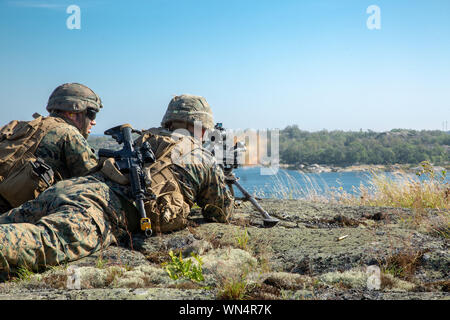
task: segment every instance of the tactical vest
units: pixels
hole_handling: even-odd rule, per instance
[[[178,180],[171,168],[173,164],[172,157],[173,152],[178,143],[169,137],[159,136],[148,133],[144,136],[151,146],[157,141],[158,147],[155,152],[156,162],[146,168],[149,172],[150,181],[149,188],[152,193],[156,195],[155,201],[149,201],[145,203],[145,210],[152,223],[153,228],[156,232],[160,232],[164,233],[179,230],[185,228],[187,224],[187,218],[190,213],[190,206],[186,201],[184,197]],[[183,137],[187,140],[191,137]]]
[[[42,159],[38,158],[34,155],[38,146],[48,131],[61,123],[66,123],[63,119],[51,117],[45,117],[39,116],[31,121],[20,121],[14,120],[0,128],[0,195],[13,207],[17,207],[26,201],[34,199],[47,188],[54,184],[55,180],[53,171]]]
[[[137,145],[141,144],[145,141],[149,142],[157,160],[153,163],[144,167],[144,171],[149,179],[147,182],[147,190],[157,197],[153,200],[144,201],[144,205],[147,216],[151,221],[153,231],[157,233],[163,233],[182,229],[186,227],[187,223],[187,217],[190,213],[190,206],[185,200],[176,176],[171,169],[173,163],[171,155],[178,142],[168,136],[163,136],[153,132],[148,131],[137,139]],[[114,165],[111,161],[105,161],[101,170],[104,175],[114,182],[124,185],[129,184],[128,175],[123,175]]]

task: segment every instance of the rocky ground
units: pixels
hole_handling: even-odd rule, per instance
[[[281,221],[274,227],[265,229],[259,216],[248,203],[243,203],[231,224],[206,223],[195,210],[189,228],[175,233],[148,238],[137,236],[120,246],[112,246],[79,261],[49,269],[37,274],[24,270],[0,285],[0,299],[84,299],[163,299],[167,300],[252,299],[444,299],[450,298],[448,225],[441,223],[442,212],[432,212],[420,215],[405,209],[348,206],[307,202],[298,200],[261,200],[260,204]],[[177,279],[171,278],[165,268],[175,265],[168,254],[171,250],[176,254],[182,253],[185,272]],[[198,261],[190,256],[194,252],[201,261],[201,271],[187,272],[187,261],[192,261],[191,267],[198,266]],[[188,275],[197,275],[204,276],[202,281],[188,280]]]

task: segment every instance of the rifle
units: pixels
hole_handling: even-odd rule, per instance
[[[239,178],[233,173],[233,169],[239,168],[238,158],[238,154],[246,150],[245,145],[241,142],[236,142],[232,148],[232,155],[231,160],[229,156],[231,151],[227,150],[226,142],[226,132],[221,123],[217,123],[214,128],[220,136],[220,141],[216,143],[216,138],[213,134],[208,141],[207,138],[204,147],[208,150],[216,157],[216,148],[217,146],[223,150],[223,156],[222,163],[219,163],[224,172],[227,184],[234,197],[233,185],[239,189],[244,196],[243,201],[250,201],[255,208],[263,217],[263,223],[264,227],[274,227],[279,221],[279,220],[270,216],[259,204],[255,198],[246,191],[244,187],[238,182]]]
[[[129,124],[125,124],[108,129],[103,134],[111,136],[119,144],[123,144],[123,148],[118,151],[103,149],[98,150],[99,157],[114,158],[117,169],[121,172],[129,174],[131,189],[131,195],[138,209],[141,218],[140,222],[141,229],[149,238],[152,234],[150,219],[146,215],[144,204],[144,200],[150,199],[154,199],[155,195],[148,193],[145,188],[146,184],[145,175],[142,168],[146,164],[155,162],[155,156],[148,142],[144,142],[140,148],[136,148],[132,139],[132,133],[142,134],[142,132],[134,129]]]

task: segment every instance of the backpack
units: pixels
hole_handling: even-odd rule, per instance
[[[137,146],[141,146],[144,142],[148,142],[157,160],[150,164],[145,165],[143,169],[147,178],[146,181],[149,193],[154,194],[156,198],[144,201],[144,206],[147,216],[151,221],[152,228],[158,233],[178,230],[184,228],[187,224],[187,217],[190,212],[190,205],[184,201],[184,197],[180,186],[175,175],[170,168],[173,163],[171,153],[179,143],[169,136],[159,135],[158,128],[145,131],[135,142]],[[109,179],[119,184],[125,185],[129,184],[129,180],[128,175],[124,175],[115,167],[113,162],[109,159],[104,161],[103,165],[100,171]],[[134,217],[128,217],[129,223]],[[130,224],[135,224],[135,221]]]
[[[0,194],[12,207],[16,207],[29,200],[35,199],[39,194],[52,185],[55,181],[53,170],[41,159],[36,157],[34,154],[40,143],[49,130],[59,123],[64,120],[52,117],[44,117],[34,114],[35,119],[31,121],[22,121],[14,120],[0,128]]]
[[[186,201],[177,176],[174,173],[171,168],[174,164],[172,152],[179,153],[185,151],[179,144],[184,143],[190,146],[189,150],[193,150],[195,146],[193,138],[178,134],[172,132],[170,136],[166,136],[158,129],[148,130],[137,140],[137,144],[147,141],[150,145],[154,153],[157,160],[153,163],[144,167],[144,171],[148,171],[147,175],[151,180],[149,186],[151,193],[155,194],[156,200],[145,202],[145,209],[154,229],[157,233],[162,232],[171,232],[185,228],[188,222],[187,218],[190,213],[190,206]],[[172,138],[178,136],[178,140]]]

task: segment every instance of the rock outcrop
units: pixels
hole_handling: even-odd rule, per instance
[[[38,273],[25,272],[15,276],[15,281],[6,281],[0,284],[0,299],[167,299],[171,300],[210,299],[448,299],[450,262],[448,247],[448,227],[440,219],[445,212],[433,211],[420,215],[407,209],[351,206],[307,202],[299,200],[262,200],[261,204],[280,221],[274,228],[264,228],[260,217],[249,204],[243,203],[230,224],[206,223],[198,212],[194,212],[188,228],[178,232],[147,238],[137,235],[118,246],[112,246],[81,260]],[[165,269],[171,264],[170,251],[177,257],[181,254],[184,263],[190,260],[197,268],[200,264],[192,255],[201,260],[202,281],[195,281],[182,276],[174,280]]]

